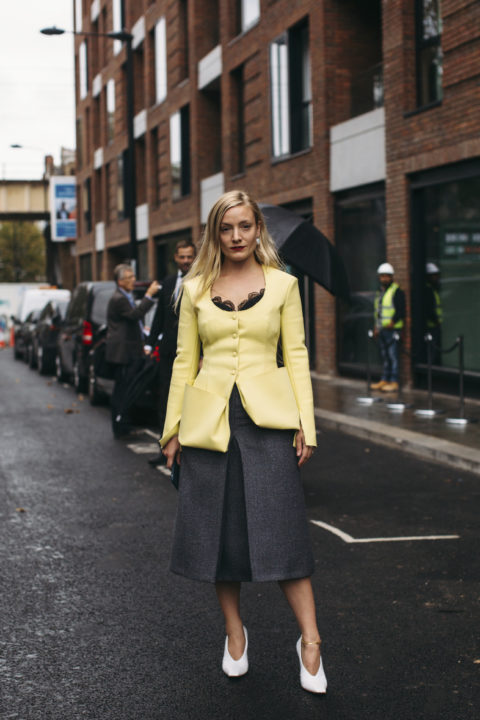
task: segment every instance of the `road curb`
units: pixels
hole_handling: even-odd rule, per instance
[[[402,428],[388,426],[378,422],[359,418],[336,412],[315,408],[315,415],[318,419],[320,428],[332,429],[336,430],[394,448],[403,450],[419,457],[449,465],[453,467],[471,472],[480,476],[480,452],[469,447]]]

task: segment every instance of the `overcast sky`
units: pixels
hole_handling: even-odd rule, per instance
[[[53,25],[67,29],[73,29],[73,0],[0,0],[0,179],[39,179],[43,171],[45,154],[52,154],[58,164],[60,157],[60,146],[75,148],[74,62],[73,47],[73,35],[56,36],[50,37],[41,35],[39,29]],[[12,143],[21,144],[25,149],[9,149]]]

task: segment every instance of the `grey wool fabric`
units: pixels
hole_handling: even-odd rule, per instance
[[[270,581],[307,577],[313,573],[314,565],[306,517],[304,498],[293,440],[293,430],[274,430],[256,427],[243,408],[236,385],[229,401],[230,443],[227,453],[186,447],[182,451],[179,493],[170,570],[188,578],[211,582],[222,580],[235,581]]]

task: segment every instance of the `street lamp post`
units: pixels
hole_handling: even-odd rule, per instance
[[[127,78],[126,115],[128,144],[126,188],[126,204],[129,217],[130,239],[129,245],[131,262],[135,272],[137,263],[136,198],[136,179],[134,133],[134,103],[133,70],[133,51],[132,47],[133,35],[125,30],[104,33],[68,31],[54,26],[39,30],[42,34],[51,36],[67,33],[80,36],[107,37],[114,40],[119,40],[126,43],[126,72]]]

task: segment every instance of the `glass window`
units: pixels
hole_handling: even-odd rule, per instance
[[[80,95],[80,99],[83,99],[87,96],[89,87],[88,82],[88,65],[87,46],[86,41],[83,41],[79,48],[79,79]]]
[[[83,211],[84,227],[83,229],[85,233],[89,233],[92,229],[91,208],[91,179],[87,178],[83,185],[83,200],[82,198]]]
[[[345,266],[350,285],[352,302],[349,306],[339,303],[337,317],[337,353],[340,371],[349,374],[364,374],[367,360],[368,342],[368,330],[373,327],[374,307],[374,300],[378,282],[376,272],[378,265],[385,260],[386,254],[385,231],[385,202],[383,189],[372,190],[370,194],[350,193],[336,200],[336,246]],[[375,349],[370,348],[372,366],[379,363]]]
[[[125,7],[124,0],[113,0],[113,32],[119,32],[123,30],[125,26]],[[119,40],[114,40],[114,53],[117,54],[120,52],[123,43]]]
[[[106,323],[108,302],[112,296],[114,289],[111,287],[103,288],[105,287],[95,288],[91,315],[92,321],[100,326]]]
[[[83,166],[83,155],[84,151],[83,144],[83,126],[82,117],[78,117],[76,120],[76,134],[77,152],[76,152],[78,168],[81,169]]]
[[[270,68],[272,131],[272,152],[274,157],[281,157],[312,147],[312,110],[311,69],[309,43],[309,26],[307,21],[303,21],[284,33],[270,45]]]
[[[106,85],[106,100],[107,122],[107,138],[108,144],[112,142],[114,138],[115,124],[115,83],[114,79],[109,79]]]
[[[184,106],[181,110],[173,114],[170,118],[170,155],[172,194],[173,199],[177,199],[190,193],[190,155],[189,132],[189,106]]]
[[[242,32],[247,30],[249,28],[259,19],[260,15],[260,0],[241,0],[241,28]]]
[[[79,257],[80,275],[81,281],[92,281],[92,264],[91,253],[87,253]]]
[[[418,106],[426,105],[442,99],[443,55],[441,44],[442,25],[441,10],[441,0],[417,0],[417,96]]]
[[[82,30],[82,16],[83,12],[82,5],[82,0],[75,0],[75,31],[78,32]]]
[[[155,51],[155,98],[157,103],[161,102],[166,98],[167,92],[167,57],[166,34],[166,25],[165,18],[163,17],[155,24],[155,33],[154,37]]]
[[[480,372],[480,334],[478,330],[480,313],[480,203],[480,176],[423,187],[414,192],[414,206],[416,210],[416,226],[412,250],[416,256],[416,281],[414,289],[415,306],[412,313],[416,343],[416,355],[425,363],[426,357],[423,335],[432,328],[431,307],[429,300],[433,289],[437,294],[435,305],[440,306],[440,313],[432,334],[437,344],[444,348],[450,347],[459,335],[463,335],[465,343],[465,367],[467,371]],[[458,368],[458,351],[446,354],[437,355],[433,363],[448,368]],[[433,263],[439,269],[439,278],[426,275],[426,263]]]
[[[125,220],[126,214],[125,191],[126,191],[125,184],[126,158],[126,152],[125,152],[117,157],[117,220]]]

